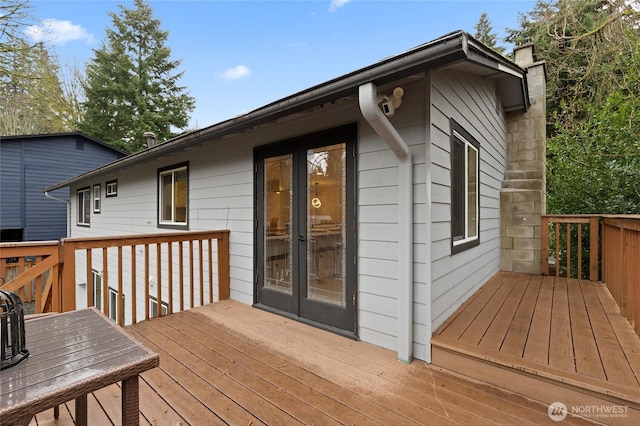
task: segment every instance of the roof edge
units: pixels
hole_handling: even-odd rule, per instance
[[[497,65],[499,64],[524,77],[526,71],[476,40],[464,31],[458,30],[393,56],[381,60],[371,65],[314,86],[258,108],[247,113],[195,131],[189,132],[76,177],[63,181],[44,190],[47,192],[69,186],[77,181],[99,176],[108,172],[139,163],[149,158],[173,152],[199,143],[205,139],[218,137],[252,127],[326,102],[339,97],[357,94],[359,85],[371,82],[380,85],[443,65],[462,60],[477,60],[470,58],[470,51],[481,53],[482,57],[489,59],[490,66],[500,72],[506,72]]]

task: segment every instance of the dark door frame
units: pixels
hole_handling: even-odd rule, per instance
[[[356,235],[357,213],[357,158],[356,154],[357,134],[357,124],[352,124],[328,130],[284,140],[273,144],[258,147],[254,149],[255,180],[254,195],[255,230],[254,239],[254,305],[280,314],[352,337],[357,335],[357,239]],[[307,213],[306,186],[306,150],[339,143],[346,143],[346,238],[345,245],[346,277],[346,307],[342,308],[331,304],[315,301],[303,300],[306,294],[306,245],[307,241],[306,228]],[[287,154],[293,154],[293,167],[292,205],[294,209],[294,223],[292,227],[293,287],[291,296],[264,287],[264,246],[265,238],[263,218],[264,214],[264,159]]]

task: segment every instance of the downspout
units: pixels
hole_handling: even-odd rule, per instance
[[[44,194],[46,198],[47,198],[67,204],[67,237],[71,237],[71,200],[66,200],[52,195],[47,191],[45,191]]]
[[[413,163],[411,151],[405,142],[383,112],[378,106],[379,101],[376,86],[372,83],[367,83],[359,86],[359,103],[362,114],[376,132],[395,154],[399,161],[399,181],[398,188],[399,192],[398,237],[398,281],[399,285],[398,294],[398,360],[408,363],[412,361],[413,337]]]

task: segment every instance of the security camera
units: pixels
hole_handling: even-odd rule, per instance
[[[388,117],[389,117],[393,116],[395,112],[395,108],[394,104],[392,100],[386,97],[385,97],[381,104],[381,108],[384,114]]]

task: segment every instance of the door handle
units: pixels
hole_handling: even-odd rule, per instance
[[[299,233],[298,237],[297,237],[299,241],[306,241],[306,239],[304,235],[300,234]]]

